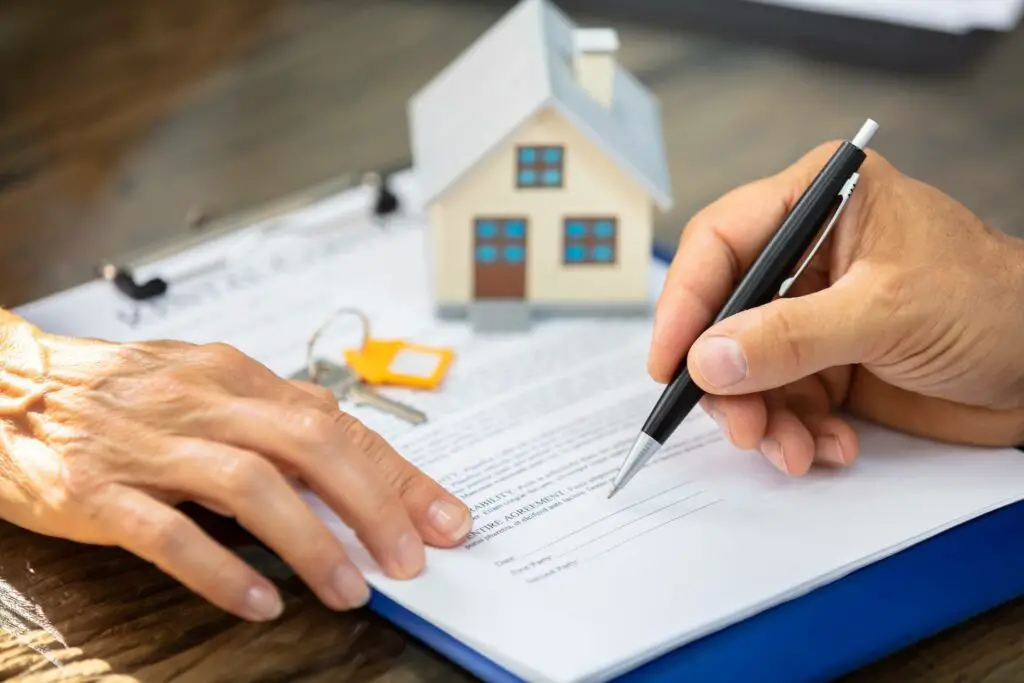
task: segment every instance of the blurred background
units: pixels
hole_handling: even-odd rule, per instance
[[[90,279],[97,260],[152,245],[182,234],[190,214],[234,212],[354,170],[394,170],[410,164],[405,101],[515,3],[485,0],[107,0],[101,4],[66,0],[2,0],[0,12],[0,305],[12,306]],[[882,124],[873,146],[905,171],[951,193],[997,228],[1024,235],[1024,30],[1017,28],[1021,0],[566,0],[557,4],[584,26],[612,26],[620,32],[620,58],[661,99],[675,199],[673,212],[659,217],[658,239],[672,244],[691,214],[732,187],[785,166],[821,141],[852,135],[867,116]]]

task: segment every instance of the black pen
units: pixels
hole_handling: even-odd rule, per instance
[[[843,142],[798,201],[718,314],[712,325],[739,312],[769,303],[776,295],[783,296],[813,257],[835,224],[846,205],[859,178],[859,169],[866,157],[865,150],[878,128],[878,124],[869,118],[852,140]],[[685,357],[649,415],[613,482],[609,498],[622,488],[653,457],[700,400],[705,392],[690,378]],[[807,257],[793,275],[789,276],[820,230],[820,237]],[[829,223],[821,230],[827,218]]]

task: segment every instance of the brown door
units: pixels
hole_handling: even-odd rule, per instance
[[[476,299],[521,299],[525,297],[528,221],[524,218],[478,218],[474,220],[474,295]]]

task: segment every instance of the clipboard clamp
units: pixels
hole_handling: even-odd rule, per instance
[[[143,266],[185,252],[207,242],[306,207],[316,202],[360,186],[374,190],[375,196],[371,208],[373,216],[379,221],[401,210],[401,202],[389,185],[390,172],[366,171],[368,172],[343,174],[328,181],[250,209],[217,217],[201,207],[194,207],[187,212],[185,222],[190,234],[155,249],[101,262],[95,269],[97,276],[112,283],[122,294],[135,301],[148,301],[166,294],[172,283],[167,279],[156,276],[144,282],[137,282],[133,272]],[[185,280],[224,266],[224,260],[220,259],[176,279]]]
[[[778,292],[779,298],[785,295],[812,260],[837,223],[842,213],[846,207],[859,180],[859,172],[854,172],[840,190],[838,197],[840,201],[832,216],[808,255],[798,268],[794,275],[784,280]]]

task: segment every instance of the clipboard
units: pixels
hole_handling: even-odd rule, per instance
[[[966,522],[788,602],[776,606],[674,650],[614,680],[624,683],[674,683],[681,680],[705,683],[814,683],[834,680],[1024,595],[1024,544],[1014,542],[1024,534],[1024,502],[1019,502]],[[368,607],[394,625],[487,683],[528,683],[378,591],[374,590]],[[657,262],[670,263],[674,251],[655,243],[653,257]]]
[[[823,586],[676,649],[616,679],[628,683],[646,683],[690,680],[705,683],[795,683],[833,680],[1024,594],[1024,544],[1012,542],[1024,536],[1024,501],[971,520]],[[224,236],[366,183],[352,175],[338,178],[313,189],[222,220],[161,249],[101,265],[107,268],[126,272]],[[445,658],[488,683],[527,683],[381,592],[373,590],[368,608]],[[652,259],[669,263],[674,252],[656,243]],[[401,203],[385,198],[392,211]],[[378,194],[374,212],[382,200]]]
[[[382,224],[388,216],[402,210],[402,204],[397,193],[391,188],[391,179],[403,171],[378,171],[341,174],[324,182],[251,208],[216,216],[194,207],[186,217],[184,234],[164,245],[102,260],[94,266],[97,276],[112,283],[123,295],[134,301],[150,301],[167,293],[172,284],[170,280],[158,275],[138,282],[134,273],[152,264],[250,228],[256,224],[269,222],[322,200],[333,198],[345,192],[361,187],[374,193],[370,208]],[[216,260],[199,268],[177,276],[175,280],[189,279],[223,266],[223,260]]]

